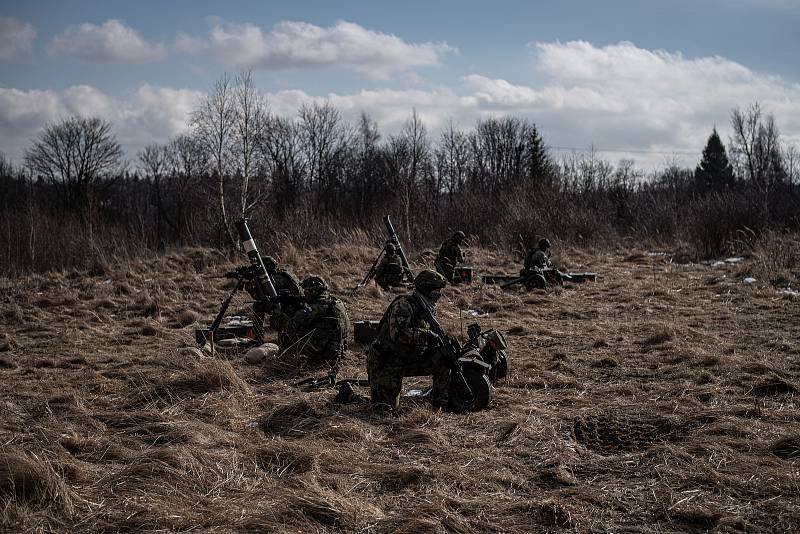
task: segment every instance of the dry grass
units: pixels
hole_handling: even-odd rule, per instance
[[[384,419],[362,404],[335,405],[330,390],[308,392],[292,385],[315,370],[285,355],[254,366],[244,363],[242,350],[192,351],[194,325],[210,321],[225,293],[226,281],[206,276],[234,266],[217,252],[195,248],[154,259],[106,266],[95,275],[72,272],[0,280],[0,381],[0,530],[96,532],[193,530],[210,531],[522,532],[567,529],[582,531],[796,531],[800,525],[800,425],[796,401],[800,384],[800,301],[767,285],[741,283],[742,276],[780,267],[786,285],[799,286],[786,252],[768,266],[767,257],[795,245],[769,240],[753,247],[745,264],[716,267],[678,263],[640,251],[560,250],[565,268],[600,272],[600,281],[545,291],[503,291],[495,287],[450,288],[439,309],[447,330],[462,336],[471,321],[506,332],[511,352],[511,376],[497,388],[491,410],[463,416],[434,412],[422,401],[406,398],[402,415]],[[288,246],[276,254],[299,275],[322,273],[344,300],[353,320],[379,317],[396,292],[369,287],[350,295],[378,251],[362,245],[340,246],[307,252]],[[470,251],[469,261],[483,272],[516,272],[511,256],[490,249]],[[344,375],[365,377],[363,347],[351,345]],[[233,315],[248,311],[244,296],[234,301]],[[416,252],[411,262],[432,257],[432,249]],[[427,379],[407,379],[407,387],[426,385]],[[466,310],[489,312],[488,317],[474,318]]]

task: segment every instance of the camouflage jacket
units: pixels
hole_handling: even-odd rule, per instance
[[[344,304],[338,299],[325,292],[307,303],[290,317],[280,311],[273,315],[273,324],[280,330],[284,331],[289,339],[294,342],[302,339],[301,343],[305,345],[314,353],[325,353],[336,352],[338,356],[342,355],[346,347],[347,336],[350,329],[350,321]]]
[[[270,273],[274,285],[277,292],[285,291],[287,293],[293,295],[301,295],[303,294],[299,279],[292,273],[286,270],[279,270]]]
[[[547,268],[551,268],[552,264],[548,256],[540,249],[536,248],[531,250],[526,257],[524,261],[524,268],[526,271],[535,270],[543,270]]]
[[[442,265],[452,268],[458,264],[463,262],[465,258],[458,242],[452,239],[449,239],[442,243],[442,244],[436,261]]]
[[[401,285],[405,271],[401,258],[397,255],[384,255],[376,269],[375,276],[376,281],[380,286]]]
[[[417,293],[409,295],[403,295],[398,297],[392,302],[381,320],[373,347],[384,358],[393,358],[397,360],[412,361],[419,359],[430,346],[430,331],[428,325],[422,318],[420,304],[416,299],[423,298]]]

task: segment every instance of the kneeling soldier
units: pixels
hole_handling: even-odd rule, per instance
[[[380,321],[376,339],[370,346],[367,359],[367,367],[370,383],[371,403],[381,409],[398,409],[403,378],[407,376],[433,376],[432,404],[437,407],[446,405],[450,376],[450,372],[443,361],[434,361],[433,355],[440,344],[439,338],[432,332],[420,314],[421,306],[427,304],[433,308],[441,295],[441,291],[446,285],[445,277],[429,269],[418,274],[414,281],[414,290],[412,294],[399,296],[392,302]]]
[[[328,287],[324,280],[317,276],[310,276],[302,281],[300,285],[303,290],[305,298],[305,306],[291,316],[279,311],[272,315],[272,322],[280,331],[279,342],[282,349],[294,348],[299,353],[308,357],[310,363],[325,363],[331,366],[333,372],[337,371],[347,347],[347,336],[350,329],[350,321],[343,303],[328,293]]]
[[[562,285],[562,275],[554,266],[551,261],[548,250],[551,246],[550,240],[544,238],[539,240],[538,247],[529,251],[524,261],[523,268],[520,275],[526,278],[525,284],[528,289],[542,289],[546,287],[548,282],[554,282]]]
[[[404,277],[408,274],[410,280],[411,276],[407,269],[403,266],[401,258],[397,253],[396,247],[393,243],[389,242],[385,246],[385,253],[375,272],[375,281],[380,287],[384,288],[402,286]]]

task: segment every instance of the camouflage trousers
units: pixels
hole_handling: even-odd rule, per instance
[[[454,264],[447,260],[438,257],[434,264],[435,270],[440,274],[445,277],[448,283],[452,283],[455,268]]]
[[[413,359],[399,357],[390,352],[382,352],[372,344],[369,349],[367,359],[367,367],[370,385],[371,403],[376,406],[386,408],[399,409],[403,378],[409,376],[433,376],[433,388],[431,400],[434,405],[444,405],[447,401],[450,376],[450,370],[441,363],[434,363],[430,357],[423,356]]]
[[[397,272],[384,273],[381,275],[376,277],[376,283],[384,289],[390,287],[396,287],[402,285],[404,272],[403,274],[402,269]]]

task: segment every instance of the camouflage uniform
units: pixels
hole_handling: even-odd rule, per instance
[[[531,249],[524,260],[523,267],[520,275],[528,278],[525,285],[529,288],[545,288],[548,281],[562,284],[561,274],[553,265],[547,253],[547,249],[551,246],[548,239],[540,239],[537,249]]]
[[[418,287],[413,294],[399,296],[392,302],[382,318],[375,341],[369,347],[367,362],[372,404],[384,408],[398,409],[399,405],[403,378],[407,376],[433,376],[432,402],[436,405],[446,404],[450,375],[450,371],[442,361],[434,361],[434,351],[439,345],[438,339],[429,329],[427,324],[421,317],[421,299],[428,299],[424,290]],[[445,281],[438,275],[430,271],[422,271],[439,278],[443,287]],[[418,281],[422,273],[416,277]]]
[[[465,262],[464,252],[460,249],[460,244],[465,237],[464,233],[459,231],[454,234],[449,239],[442,243],[435,264],[436,271],[444,276],[447,281],[452,283],[453,279],[454,270],[457,264]]]
[[[399,255],[395,253],[394,247],[390,247],[387,245],[385,254],[376,269],[375,276],[375,280],[378,285],[385,289],[389,287],[396,287],[402,285],[404,277],[407,271],[403,265],[402,260]]]
[[[541,271],[547,268],[552,268],[552,264],[549,258],[543,250],[537,248],[530,251],[526,257],[524,263],[524,269],[527,271],[537,270]]]
[[[273,285],[278,295],[302,296],[302,290],[298,279],[292,272],[282,269],[278,271],[276,260],[270,256],[262,256],[262,261],[273,282]],[[265,307],[257,302],[254,305],[254,326],[259,332],[263,330],[264,317],[269,311]],[[255,301],[258,299],[255,281],[246,282],[245,289]],[[300,306],[295,304],[285,304],[280,307],[286,314],[291,315],[300,309]],[[266,284],[266,277],[262,277],[262,284]],[[272,327],[277,329],[272,321],[271,322]]]
[[[343,302],[329,294],[326,287],[312,294],[306,291],[307,298],[305,306],[290,316],[281,311],[273,313],[272,321],[279,331],[280,346],[284,349],[292,347],[312,361],[331,365],[336,371],[347,348],[347,336],[350,329],[350,321]]]

